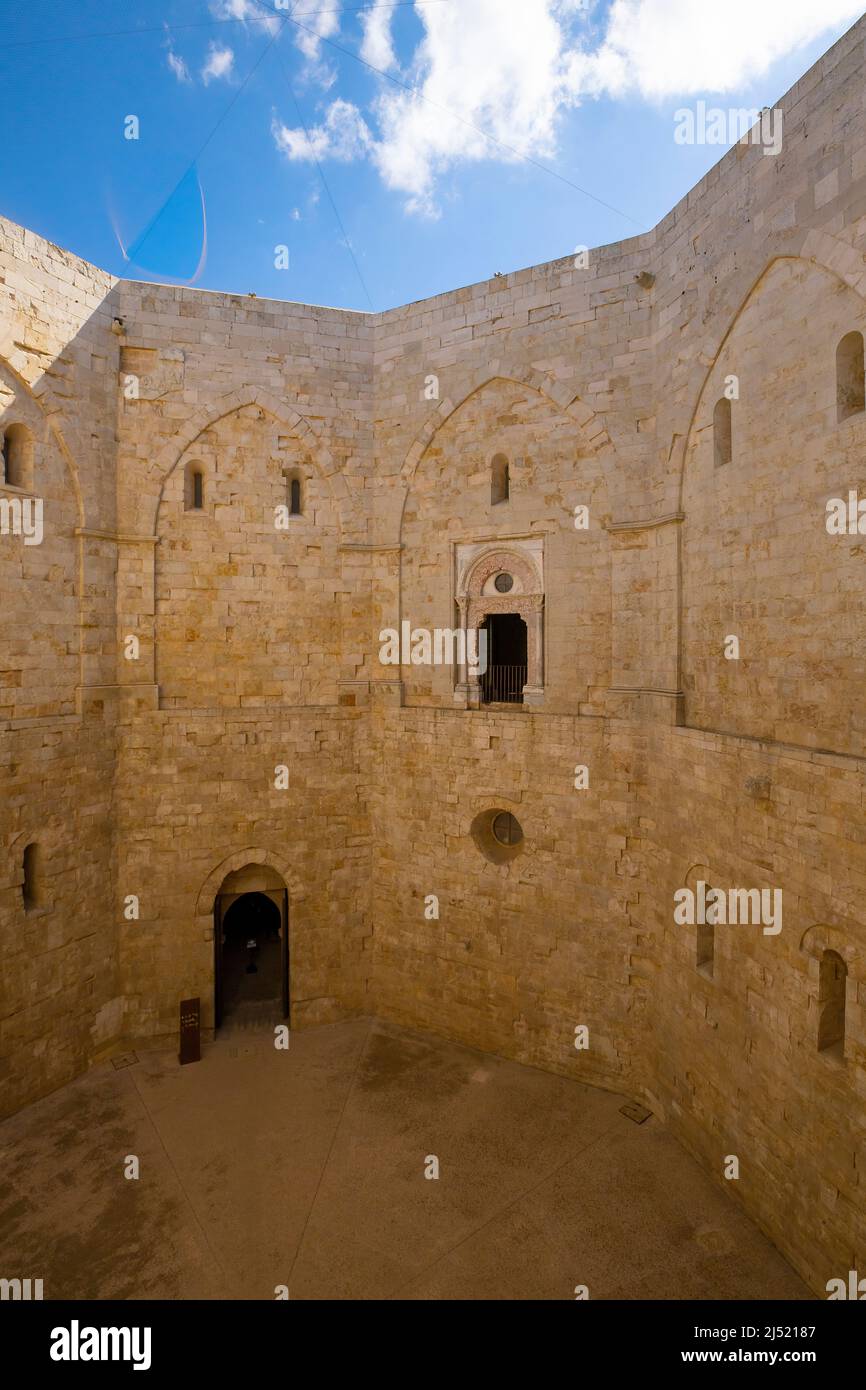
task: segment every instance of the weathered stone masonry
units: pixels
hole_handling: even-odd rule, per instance
[[[866,331],[866,22],[861,21],[786,96],[783,153],[737,145],[652,233],[593,252],[585,270],[568,258],[377,315],[115,280],[26,230],[0,222],[0,428],[27,426],[29,474],[0,497],[44,499],[43,544],[0,535],[2,779],[0,1078],[7,1113],[119,1049],[173,1043],[179,998],[197,993],[212,1024],[213,901],[226,875],[252,862],[278,873],[289,889],[293,1027],[367,1011],[644,1099],[720,1182],[727,1154],[740,1157],[740,1181],[725,1184],[820,1294],[828,1279],[866,1268],[866,734],[865,539],[826,533],[826,501],[866,487],[866,412],[837,418],[836,346],[849,331]],[[511,549],[542,588],[543,690],[523,709],[478,708],[447,667],[380,665],[383,628],[457,626],[461,563],[488,548]],[[782,888],[785,926],[777,936],[747,924],[716,929],[712,969],[701,963],[696,928],[674,924],[674,892],[700,878],[719,887]],[[822,958],[833,950],[847,966],[844,1057],[818,1048]],[[515,813],[526,836],[517,855],[499,863],[480,853],[472,822],[492,806]],[[734,374],[731,462],[715,463],[713,412]],[[302,511],[278,531],[271,520],[294,477],[304,492]],[[510,498],[491,505],[493,456],[509,459]],[[25,904],[24,847],[38,845],[38,892]],[[275,765],[290,767],[288,790],[274,788]],[[740,661],[723,657],[728,635],[739,637]],[[574,1049],[576,1026],[589,1027],[590,1048]],[[123,916],[129,894],[140,897],[139,920]],[[424,916],[428,894],[440,898],[439,920]],[[589,507],[589,529],[574,527],[577,506]],[[199,473],[204,506],[187,507]]]

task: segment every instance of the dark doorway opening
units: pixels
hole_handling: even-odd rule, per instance
[[[250,892],[241,895],[224,907],[220,897],[217,901],[215,1024],[269,1022],[288,1016],[288,969],[287,914],[266,893]]]
[[[480,682],[483,703],[523,703],[523,691],[527,678],[527,624],[518,614],[489,614],[481,628],[487,632],[487,669]]]

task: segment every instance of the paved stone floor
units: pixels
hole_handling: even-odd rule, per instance
[[[43,1278],[45,1298],[273,1298],[275,1285],[286,1284],[292,1299],[573,1299],[575,1285],[586,1284],[592,1298],[808,1298],[810,1292],[731,1198],[711,1182],[654,1118],[639,1127],[618,1112],[624,1098],[368,1018],[294,1033],[289,1052],[277,1052],[263,1032],[239,1031],[205,1048],[202,1063],[181,1068],[172,1054],[144,1054],[125,1070],[104,1065],[0,1125],[0,1276]],[[141,1161],[138,1181],[123,1178],[124,1160],[133,1153]],[[439,1158],[439,1180],[424,1179],[425,1156]]]

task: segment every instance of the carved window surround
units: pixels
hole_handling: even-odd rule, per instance
[[[523,693],[524,704],[537,707],[544,704],[544,636],[543,625],[544,603],[544,536],[531,536],[455,545],[455,599],[460,615],[460,624],[464,632],[479,628],[488,615],[511,614],[521,617],[527,626],[527,680]],[[464,664],[460,666],[454,700],[463,706],[478,707],[481,702],[480,677],[469,672]],[[491,591],[491,583],[499,573],[509,573],[514,579],[514,589],[504,594]]]

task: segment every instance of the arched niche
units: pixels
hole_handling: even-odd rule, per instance
[[[340,520],[330,481],[318,471],[301,435],[256,402],[221,415],[192,440],[166,478],[157,516],[153,598],[154,670],[161,708],[261,708],[335,702],[340,649],[340,621],[328,587],[340,569]],[[304,515],[288,517],[286,475],[304,475]],[[192,483],[203,475],[202,506],[197,505]]]
[[[680,639],[681,677],[687,726],[855,756],[863,756],[864,684],[850,644],[855,613],[866,597],[866,584],[857,537],[832,537],[825,526],[828,499],[845,498],[856,484],[855,451],[866,446],[866,414],[854,415],[840,431],[836,418],[836,351],[841,331],[862,312],[862,300],[836,274],[804,258],[776,259],[753,287],[726,336],[701,391],[687,443],[682,499]],[[820,574],[824,597],[820,606],[790,586],[792,574]],[[773,327],[797,305],[790,332],[779,338]],[[739,638],[739,660],[726,659],[726,638],[733,633]],[[719,421],[730,409],[733,416],[733,450]]]

